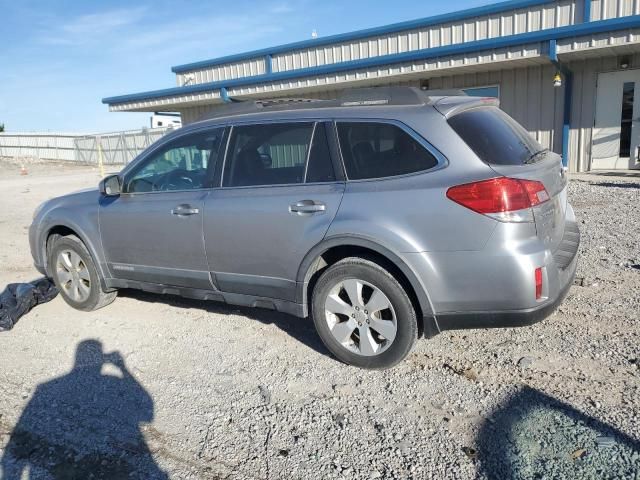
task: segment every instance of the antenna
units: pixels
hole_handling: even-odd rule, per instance
[[[314,39],[318,38],[318,34],[316,29],[313,29],[311,35],[312,39]]]

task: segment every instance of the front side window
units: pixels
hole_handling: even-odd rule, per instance
[[[430,169],[436,166],[438,161],[428,150],[404,130],[393,124],[369,122],[338,122],[338,131],[340,146],[348,178],[354,180],[380,178],[408,174]]]
[[[206,184],[207,172],[213,170],[217,161],[224,130],[222,127],[216,129],[190,134],[175,139],[163,147],[132,172],[131,176],[127,180],[126,191],[130,193],[137,193],[157,191],[168,191],[187,190],[204,188]]]
[[[295,184],[303,183],[305,179],[305,169],[313,132],[314,123],[303,123],[259,124],[234,127],[230,140],[225,167],[223,186],[228,187]]]

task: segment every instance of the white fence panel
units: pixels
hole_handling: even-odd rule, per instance
[[[86,164],[98,164],[101,153],[103,164],[112,165],[120,165],[128,163],[144,150],[171,130],[171,128],[157,128],[93,135],[88,135],[57,133],[0,133],[0,157],[36,158],[42,160],[70,161]]]

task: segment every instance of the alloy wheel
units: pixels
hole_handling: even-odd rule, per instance
[[[390,300],[378,287],[359,279],[352,278],[340,281],[330,291],[325,302],[325,317],[330,331],[334,338],[344,347],[357,354],[365,356],[372,356],[380,354],[389,348],[395,339],[397,332],[397,320],[395,312]]]
[[[86,265],[80,256],[75,252],[71,250],[63,250],[59,252],[56,261],[56,274],[61,288],[67,296],[76,302],[81,303],[88,299],[91,291],[91,281],[89,271]]]

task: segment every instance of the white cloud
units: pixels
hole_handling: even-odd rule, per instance
[[[80,15],[70,19],[59,18],[54,21],[46,20],[46,29],[44,29],[47,33],[38,37],[38,41],[47,45],[61,46],[68,45],[82,45],[94,43],[107,36],[123,32],[128,27],[132,27],[143,19],[147,11],[147,7],[141,6],[140,7],[115,9],[102,12]]]

